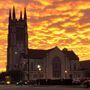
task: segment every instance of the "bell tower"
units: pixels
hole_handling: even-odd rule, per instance
[[[22,10],[20,13],[20,18],[18,21],[16,17],[15,7],[14,6],[12,12],[10,8],[9,13],[9,17],[8,32],[8,41],[7,56],[7,71],[15,70],[19,70],[19,64],[21,63],[19,63],[21,60],[21,53],[23,53],[27,54],[28,46],[28,38],[27,23],[27,19],[26,8],[24,8],[24,19],[22,16]]]

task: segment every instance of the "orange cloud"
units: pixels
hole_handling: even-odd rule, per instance
[[[77,55],[79,55],[81,61],[82,60],[90,60],[90,14],[89,16],[90,10],[90,1],[88,0],[0,0],[0,53],[0,63],[2,64],[0,67],[1,68],[0,70],[5,69],[7,57],[7,43],[8,25],[8,9],[13,7],[13,4],[16,8],[17,18],[19,18],[20,9],[22,12],[24,7],[27,7],[28,25],[28,29],[29,39],[28,37],[29,43],[29,48],[40,49],[49,49],[49,48],[57,46],[61,48],[61,49],[66,48],[74,50]]]

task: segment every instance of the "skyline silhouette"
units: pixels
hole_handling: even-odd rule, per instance
[[[72,49],[80,58],[80,60],[89,60],[90,58],[90,40],[89,42],[90,36],[89,37],[90,31],[90,24],[89,26],[90,20],[89,12],[90,10],[90,1],[86,0],[87,1],[74,1],[72,0],[68,1],[62,0],[64,1],[58,1],[50,0],[46,1],[36,0],[31,0],[25,3],[23,0],[19,1],[13,0],[7,0],[7,2],[6,6],[4,6],[6,2],[4,1],[0,1],[1,10],[0,17],[0,52],[1,50],[0,57],[0,64],[1,62],[0,69],[1,69],[5,68],[6,64],[6,60],[7,60],[6,56],[7,48],[7,42],[8,24],[8,9],[13,7],[13,4],[16,8],[17,18],[19,18],[19,14],[22,9],[22,7],[27,7],[28,28],[28,32],[29,38],[28,37],[29,44],[29,48],[38,49],[48,49],[58,46],[60,49],[67,48],[70,50]]]

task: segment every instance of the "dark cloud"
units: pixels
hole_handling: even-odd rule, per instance
[[[19,3],[27,3],[29,1],[27,0],[13,0],[14,2]]]
[[[58,23],[54,23],[48,26],[48,28],[54,27],[59,28],[61,28],[62,22],[56,22]]]
[[[82,10],[80,11],[84,13],[84,15],[79,21],[80,24],[90,23],[90,9],[84,9],[86,10]]]
[[[61,16],[59,15],[53,15],[49,16],[41,17],[31,16],[30,21],[35,23],[36,22],[49,21],[51,19],[59,18]]]
[[[75,33],[77,31],[75,27],[69,27],[65,29],[65,32],[68,33]]]
[[[83,39],[79,42],[85,45],[89,45],[90,44],[90,40],[87,38]]]
[[[36,5],[40,6],[41,4],[39,1],[35,0],[13,0],[14,2],[19,4],[23,4],[27,6],[31,6],[32,8],[32,4],[35,5]]]

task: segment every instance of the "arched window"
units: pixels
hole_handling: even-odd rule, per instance
[[[54,57],[52,61],[52,69],[53,77],[57,78],[61,77],[61,61],[59,57]]]

